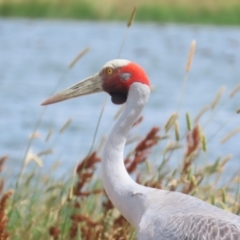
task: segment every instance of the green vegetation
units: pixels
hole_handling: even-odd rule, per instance
[[[2,196],[0,200],[0,238],[20,240],[25,239],[31,240],[42,239],[107,239],[136,239],[136,235],[134,230],[113,206],[104,192],[100,178],[100,173],[95,170],[101,162],[95,151],[79,163],[74,174],[68,173],[68,178],[52,177],[59,166],[55,163],[49,172],[39,172],[38,168],[47,156],[43,154],[53,154],[48,150],[37,154],[31,153],[24,161],[24,169],[28,168],[29,161],[35,161],[37,168],[30,173],[22,174],[14,191],[10,190],[3,192],[4,179],[1,179],[1,186]],[[177,114],[172,114],[165,126],[165,132],[154,126],[142,140],[131,143],[132,150],[125,159],[125,164],[128,172],[134,175],[137,181],[147,186],[174,191],[178,191],[198,197],[212,204],[240,215],[240,195],[239,191],[240,176],[232,174],[232,179],[222,185],[225,167],[232,155],[220,157],[214,162],[203,166],[202,162],[206,162],[207,152],[206,140],[199,124],[194,124],[193,128],[186,133],[186,138],[180,137],[177,120]],[[153,168],[148,159],[150,150],[158,148],[160,143],[166,145],[163,152],[154,158],[157,164]],[[185,148],[185,153],[179,159],[180,163],[171,169],[170,164],[171,158],[174,152],[179,151],[179,148]],[[0,158],[1,169],[7,157]],[[190,128],[191,115],[187,114],[188,122]],[[142,121],[141,117],[138,124]]]
[[[105,0],[100,2],[83,0],[79,1],[70,0],[70,1],[63,0],[59,1],[25,0],[2,0],[0,3],[0,16],[7,17],[18,17],[41,18],[66,18],[86,20],[126,20],[126,13],[131,11],[134,6],[138,7],[136,18],[137,21],[175,22],[178,23],[192,23],[215,24],[240,24],[240,2],[234,0],[228,1],[209,1],[191,1],[187,0],[175,1],[174,0],[170,1],[161,0],[153,1],[133,1],[130,3],[126,1],[113,1]]]

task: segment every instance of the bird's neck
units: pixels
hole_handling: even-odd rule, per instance
[[[128,134],[137,118],[142,110],[149,97],[150,89],[147,85],[140,83],[133,83],[130,87],[126,104],[125,109],[113,128],[110,134],[103,151],[102,168],[102,172],[103,184],[108,196],[114,205],[132,225],[137,226],[144,210],[141,202],[137,203],[133,196],[143,191],[146,188],[134,182],[127,172],[124,163],[124,148]]]

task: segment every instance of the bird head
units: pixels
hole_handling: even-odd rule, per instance
[[[126,102],[129,90],[132,83],[137,82],[148,85],[150,88],[150,83],[148,78],[144,70],[140,66],[133,62],[127,60],[121,59],[118,59],[107,62],[99,72],[74,85],[71,87],[56,94],[44,101],[41,105],[46,105],[62,101],[80,96],[104,91],[110,94],[112,102],[116,104],[122,104]]]

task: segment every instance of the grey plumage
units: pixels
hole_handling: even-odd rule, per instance
[[[149,206],[143,215],[139,224],[138,235],[139,240],[215,240],[240,240],[240,217],[236,215],[223,210],[196,198],[181,193],[157,190],[144,196],[147,205]]]

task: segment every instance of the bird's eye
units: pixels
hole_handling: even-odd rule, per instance
[[[107,72],[108,75],[111,75],[113,73],[113,69],[111,68],[107,68],[106,72]]]

